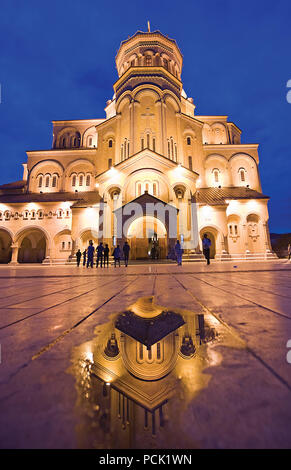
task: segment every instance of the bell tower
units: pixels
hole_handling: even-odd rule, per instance
[[[117,101],[125,91],[132,91],[136,87],[145,84],[151,84],[156,86],[162,90],[168,89],[176,95],[180,100],[182,89],[181,77],[183,58],[176,41],[167,37],[159,31],[151,31],[148,23],[148,32],[139,31],[129,38],[121,43],[116,58],[116,65],[119,78],[114,86]]]

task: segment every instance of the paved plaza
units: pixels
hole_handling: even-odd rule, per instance
[[[203,263],[186,264],[182,266],[145,264],[119,268],[91,269],[69,266],[0,266],[0,315],[1,371],[0,411],[1,417],[0,448],[122,448],[126,447],[167,448],[291,448],[291,365],[287,361],[287,342],[291,337],[291,264],[284,260],[271,262],[212,263],[209,268]],[[180,382],[165,402],[165,415],[142,440],[137,426],[138,414],[132,415],[123,426],[117,427],[120,411],[115,424],[109,403],[100,416],[100,397],[92,394],[93,383],[88,378],[94,359],[88,356],[86,373],[80,369],[82,352],[89,345],[94,349],[115,314],[126,310],[139,299],[154,296],[155,304],[175,310],[203,314],[215,333],[211,340],[202,344],[195,357],[187,362],[179,377]],[[162,386],[162,382],[144,382],[144,389],[150,396],[152,387]]]

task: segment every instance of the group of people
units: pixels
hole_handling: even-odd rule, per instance
[[[80,266],[82,255],[83,257],[83,266],[89,268],[89,265],[92,269],[94,265],[94,256],[95,250],[96,252],[96,268],[98,268],[100,263],[101,268],[106,266],[109,267],[109,254],[110,250],[108,244],[103,245],[103,241],[96,247],[96,251],[92,240],[90,240],[88,248],[82,252],[79,248],[76,254],[77,264],[78,268]],[[120,268],[121,250],[118,244],[114,249],[112,254],[114,258],[114,265],[116,268],[117,262]],[[126,241],[123,247],[123,254],[124,262],[126,267],[128,266],[130,247]]]
[[[208,237],[207,234],[204,234],[202,241],[203,253],[207,262],[207,265],[210,265],[210,253],[211,241]],[[175,254],[178,266],[182,266],[182,256],[184,251],[178,239],[175,246]]]
[[[93,268],[94,262],[94,256],[95,250],[96,252],[96,268],[98,268],[100,263],[101,268],[106,266],[109,267],[109,254],[110,250],[108,244],[103,245],[103,241],[95,248],[92,241],[90,240],[88,248],[82,252],[79,248],[76,254],[77,264],[78,268],[80,266],[82,255],[83,257],[83,266],[85,266]],[[129,242],[125,242],[122,251],[122,252],[118,244],[114,249],[112,254],[114,259],[114,266],[116,267],[117,263],[120,267],[121,258],[123,253],[124,264],[126,268],[128,266],[129,258],[130,247],[128,243]],[[203,252],[208,266],[210,263],[210,253],[211,241],[205,233],[202,242],[203,248]],[[182,266],[182,257],[184,251],[178,239],[175,245],[175,255],[178,266]],[[155,259],[154,253],[152,255],[152,259]]]

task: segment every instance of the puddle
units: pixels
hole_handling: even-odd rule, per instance
[[[109,322],[96,328],[94,339],[74,349],[70,372],[75,376],[78,395],[76,406],[79,423],[77,431],[78,447],[108,449],[117,448],[194,448],[200,446],[191,439],[186,430],[191,425],[198,427],[194,414],[187,413],[188,406],[202,390],[208,386],[211,376],[203,371],[206,367],[220,364],[221,356],[212,346],[220,339],[219,327],[212,318],[189,311],[176,309],[172,310],[156,304],[153,296],[140,299],[123,312],[112,315]]]

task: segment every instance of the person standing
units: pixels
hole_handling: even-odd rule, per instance
[[[290,260],[291,258],[291,243],[289,243],[288,246],[287,251],[288,249],[288,260]]]
[[[120,267],[120,263],[121,253],[119,246],[120,245],[117,245],[113,252],[114,262],[114,267],[116,267],[116,263],[118,262],[119,263],[119,267]]]
[[[92,269],[93,267],[93,259],[95,248],[94,248],[92,240],[90,240],[89,245],[87,249],[87,269],[89,266],[90,265]]]
[[[126,241],[123,247],[124,261],[126,267],[128,266],[128,262],[129,258],[130,247],[127,241]]]
[[[175,250],[176,258],[178,266],[181,266],[182,264],[182,258],[183,250],[179,241],[178,239],[175,246]]]
[[[100,242],[96,249],[97,257],[96,264],[96,268],[98,268],[99,264],[99,260],[102,268],[103,256],[104,251],[104,247],[102,242]]]
[[[81,266],[80,265],[81,258],[82,254],[80,250],[79,248],[76,254],[77,263],[77,267]]]
[[[210,265],[210,254],[211,240],[207,237],[207,233],[206,235],[205,233],[202,241],[203,249],[203,253],[207,261],[207,265]]]
[[[105,263],[107,263],[107,267],[109,267],[109,249],[108,244],[105,244],[104,251],[104,266],[105,268]]]
[[[87,253],[86,249],[85,249],[82,254],[83,256],[83,265],[85,268],[86,264],[86,259]]]

